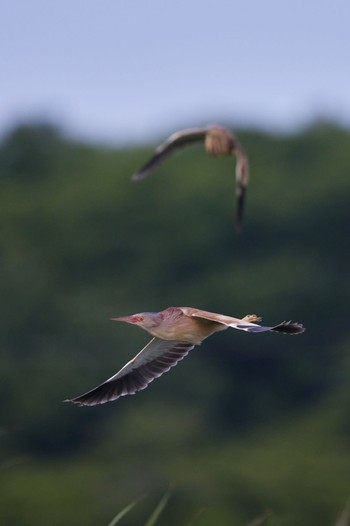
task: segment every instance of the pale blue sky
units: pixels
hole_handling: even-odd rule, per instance
[[[244,0],[240,2],[225,0],[73,0],[0,0],[0,134],[19,120],[35,117],[49,117],[80,137],[117,144],[132,141],[150,141],[181,126],[191,126],[213,121],[248,126],[256,125],[281,130],[288,130],[319,116],[331,116],[350,126],[350,2],[346,0]]]

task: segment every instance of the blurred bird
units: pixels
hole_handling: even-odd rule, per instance
[[[175,150],[196,142],[204,142],[205,149],[210,154],[215,156],[236,154],[236,198],[237,202],[236,215],[236,226],[238,233],[241,229],[246,189],[248,184],[249,176],[249,166],[247,157],[243,148],[239,142],[236,136],[226,129],[217,125],[209,125],[202,128],[194,128],[178,131],[169,136],[161,145],[157,147],[154,154],[144,166],[132,176],[132,181],[139,181],[151,174],[153,170]]]
[[[133,394],[147,387],[149,383],[166,372],[184,358],[195,345],[199,345],[203,340],[215,332],[224,330],[230,327],[248,332],[260,332],[273,331],[288,334],[296,334],[304,332],[304,328],[302,324],[286,321],[270,328],[253,323],[262,320],[255,315],[248,315],[241,319],[188,307],[170,307],[158,313],[147,312],[136,314],[130,316],[114,317],[110,319],[137,325],[149,333],[154,337],[143,349],[118,372],[106,381],[95,388],[75,398],[64,401],[72,402],[81,406],[89,406],[104,403],[115,400],[124,395]]]

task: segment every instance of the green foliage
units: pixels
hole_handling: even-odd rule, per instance
[[[62,136],[55,128],[46,125],[21,127],[11,132],[0,147],[0,264],[1,286],[0,423],[4,482],[1,496],[0,523],[21,525],[104,524],[125,504],[146,491],[160,492],[170,483],[175,485],[174,496],[165,509],[169,526],[187,523],[196,509],[206,508],[197,524],[243,524],[270,508],[279,525],[333,524],[348,496],[350,419],[348,409],[350,375],[348,305],[350,291],[348,226],[350,193],[350,133],[324,122],[294,136],[276,137],[251,131],[238,133],[250,157],[252,175],[241,237],[234,230],[234,172],[232,159],[213,159],[194,147],[172,156],[153,176],[139,184],[130,183],[130,176],[147,158],[153,148],[120,151],[77,144]],[[109,322],[110,316],[160,310],[171,305],[188,305],[236,316],[255,312],[271,324],[286,319],[304,322],[308,332],[294,339],[274,334],[250,335],[229,331],[213,336],[168,374],[137,395],[102,407],[80,409],[60,402],[107,379],[148,341],[145,333]],[[145,510],[140,504],[122,519],[125,525],[144,524]]]

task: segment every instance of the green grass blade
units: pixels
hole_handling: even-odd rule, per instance
[[[145,526],[154,526],[159,517],[168,501],[170,497],[170,492],[167,492],[162,498],[158,504],[145,524]]]
[[[272,512],[271,511],[267,511],[260,515],[261,516],[256,517],[245,526],[259,526],[265,522],[272,514]]]
[[[194,522],[204,513],[205,509],[206,508],[201,508],[201,509],[197,511],[197,512],[192,518],[189,523],[186,524],[186,526],[193,526]]]
[[[344,508],[337,520],[334,526],[349,526],[350,518],[350,498],[346,503]]]
[[[114,526],[119,523],[119,522],[127,513],[133,509],[136,504],[141,500],[139,499],[136,500],[132,502],[120,511],[112,520],[108,525],[109,526]]]

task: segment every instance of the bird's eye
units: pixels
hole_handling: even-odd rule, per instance
[[[138,323],[143,321],[145,317],[141,316],[133,315],[135,316],[130,317],[130,322],[133,323]]]

